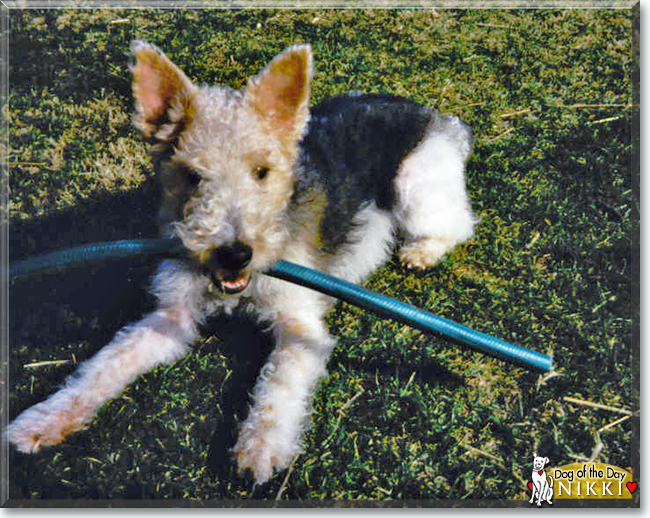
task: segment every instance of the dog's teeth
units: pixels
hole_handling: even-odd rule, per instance
[[[250,278],[242,276],[235,279],[236,280],[228,281],[225,280],[221,281],[221,286],[225,289],[234,292],[242,291],[248,286]]]

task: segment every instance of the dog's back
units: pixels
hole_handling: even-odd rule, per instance
[[[354,258],[349,249],[364,238],[363,226],[384,229],[383,234],[375,236],[372,244],[364,246],[362,252],[376,258],[375,263],[385,260],[384,245],[391,243],[396,228],[411,242],[441,232],[430,226],[441,219],[434,215],[430,218],[419,216],[431,212],[436,195],[444,202],[436,204],[444,217],[457,222],[456,228],[446,228],[441,236],[445,241],[441,252],[412,266],[422,267],[432,264],[453,245],[469,237],[474,221],[465,195],[463,171],[464,163],[472,149],[473,137],[470,127],[456,117],[443,117],[433,110],[397,96],[370,94],[348,94],[329,99],[311,108],[307,133],[301,142],[296,171],[297,177],[292,201],[295,209],[315,199],[322,205],[317,223],[319,252],[333,257],[343,254],[348,262]],[[439,164],[425,144],[433,138],[442,154],[457,158],[450,168],[447,157]],[[346,275],[345,268],[335,268],[336,274],[358,281],[378,264],[374,264],[359,274]],[[407,165],[409,157],[415,157],[418,162],[415,167]],[[422,151],[423,159],[417,159],[418,151]],[[422,207],[424,196],[429,207]],[[413,193],[413,184],[421,193]],[[430,191],[436,191],[433,197],[427,196]],[[423,219],[429,219],[430,223],[421,224]]]

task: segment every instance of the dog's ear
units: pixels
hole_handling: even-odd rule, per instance
[[[131,50],[135,58],[135,63],[131,68],[133,75],[133,92],[135,103],[134,125],[141,131],[144,137],[159,143],[170,144],[190,121],[193,113],[193,100],[198,89],[177,66],[172,63],[163,53],[154,46],[146,42],[140,41],[134,41],[131,46]]]
[[[545,466],[549,463],[549,459],[548,457],[544,457],[544,466]]]
[[[262,72],[249,80],[245,93],[248,103],[269,122],[271,130],[283,139],[288,138],[294,142],[300,138],[306,128],[309,116],[309,99],[310,83],[312,76],[312,54],[310,45],[297,45],[289,48],[274,58]]]

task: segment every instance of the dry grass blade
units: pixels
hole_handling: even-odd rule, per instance
[[[593,450],[591,455],[588,460],[588,462],[594,462],[603,449],[604,448],[604,444],[601,438],[600,433],[609,429],[610,429],[627,420],[632,416],[627,415],[605,425],[597,430],[595,435],[597,441],[596,445]]]
[[[37,368],[49,366],[55,366],[62,365],[70,363],[70,360],[53,360],[49,361],[44,361],[32,363],[24,365],[24,368],[32,369]]]
[[[499,115],[500,118],[505,119],[512,118],[521,115],[523,115],[531,113],[531,109],[527,108],[523,109],[512,112],[506,113]]]
[[[282,495],[286,489],[289,479],[293,471],[294,465],[298,455],[296,455],[292,459],[282,483],[276,495],[275,500],[277,501],[281,500]]]
[[[629,416],[633,415],[633,412],[629,410],[619,408],[583,400],[567,396],[563,398],[564,401],[582,406],[604,410],[624,414]]]

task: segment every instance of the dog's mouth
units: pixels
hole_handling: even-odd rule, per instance
[[[248,287],[251,277],[250,273],[246,272],[213,272],[209,275],[214,286],[221,292],[228,295],[232,295],[240,293]]]
[[[231,243],[219,246],[210,250],[200,258],[203,270],[208,274],[212,282],[211,286],[217,289],[220,293],[228,295],[234,295],[243,292],[248,286],[250,282],[252,273],[248,267],[251,261],[253,254],[253,249],[244,242],[238,240]]]

